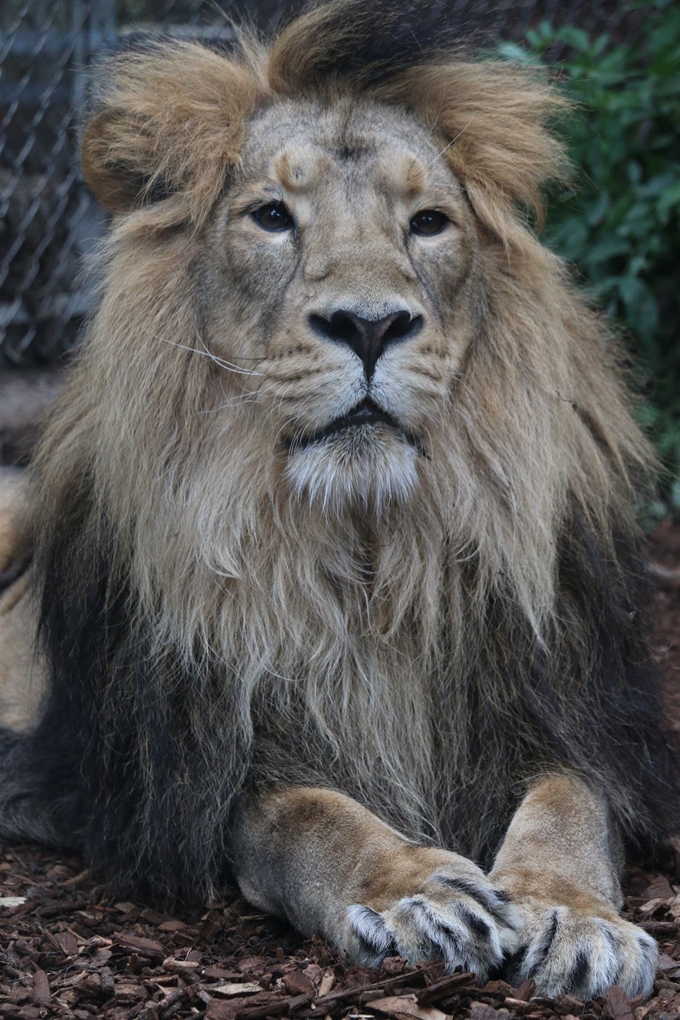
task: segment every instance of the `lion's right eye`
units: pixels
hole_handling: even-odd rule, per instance
[[[273,202],[266,205],[261,206],[253,211],[252,215],[255,220],[263,229],[276,232],[293,229],[294,224],[293,220],[285,205],[281,202]]]
[[[412,217],[409,224],[412,233],[422,236],[431,236],[441,233],[450,220],[440,211],[427,209],[421,211]]]

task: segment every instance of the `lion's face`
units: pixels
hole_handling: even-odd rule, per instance
[[[250,402],[264,442],[271,445],[280,474],[293,489],[329,504],[407,498],[427,461],[433,427],[439,429],[474,328],[473,281],[477,232],[461,186],[440,154],[441,144],[414,118],[397,109],[371,105],[341,104],[328,108],[278,104],[253,121],[242,152],[242,167],[210,226],[201,269],[202,314],[207,348],[236,368],[224,407],[242,398]]]

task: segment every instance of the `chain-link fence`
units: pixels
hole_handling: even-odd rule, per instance
[[[217,45],[230,45],[230,18],[248,17],[264,32],[270,32],[300,0],[66,0],[2,0],[0,7],[0,366],[39,364],[53,360],[73,346],[91,300],[85,277],[79,272],[81,260],[103,232],[104,215],[82,181],[77,161],[77,127],[86,100],[89,68],[94,60],[149,33],[195,38]],[[449,0],[453,16],[488,35],[520,40],[530,26],[546,19],[556,24],[574,24],[625,39],[635,32],[640,13],[626,13],[624,1],[609,0]]]

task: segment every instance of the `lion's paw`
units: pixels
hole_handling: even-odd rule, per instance
[[[443,960],[451,971],[458,966],[476,973],[482,983],[491,969],[499,966],[504,957],[515,950],[518,944],[516,932],[518,917],[506,894],[496,890],[481,872],[474,876],[456,877],[441,873],[434,873],[418,891],[397,900],[394,904],[379,912],[361,904],[352,904],[346,913],[349,930],[347,945],[350,958],[365,966],[377,967],[387,953],[396,952],[411,963],[427,960]]]
[[[602,995],[607,987],[617,984],[630,996],[651,993],[659,950],[656,941],[636,925],[614,916],[602,917],[560,905],[522,908],[524,923],[520,932],[521,948],[510,968],[509,979],[516,982],[530,978],[534,980],[539,994],[552,997],[562,993],[573,995],[584,1001]]]

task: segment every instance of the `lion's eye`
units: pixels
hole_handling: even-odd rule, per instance
[[[281,202],[273,202],[266,205],[261,206],[253,211],[252,215],[256,222],[264,229],[270,231],[283,231],[292,229],[293,225],[293,220],[285,205]]]
[[[409,225],[412,233],[419,235],[434,235],[440,233],[449,221],[447,217],[441,212],[434,210],[423,210],[411,218]]]

